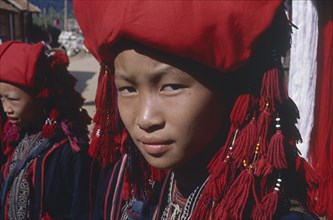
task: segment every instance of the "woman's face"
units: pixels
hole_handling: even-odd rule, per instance
[[[159,168],[176,168],[197,156],[210,146],[220,133],[222,125],[222,117],[225,110],[222,104],[220,95],[204,85],[190,74],[167,63],[162,62],[134,50],[124,50],[118,54],[115,60],[115,82],[118,92],[118,106],[121,118],[135,144],[148,162],[153,166]]]
[[[2,106],[5,113],[9,121],[14,124],[21,128],[25,128],[33,126],[40,122],[43,116],[42,108],[40,102],[30,94],[19,88],[11,84],[0,82],[0,94]]]

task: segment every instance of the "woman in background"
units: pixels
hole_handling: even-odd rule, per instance
[[[6,122],[1,128],[1,141],[3,145],[3,153],[6,161],[2,162],[1,173],[1,219],[85,219],[89,218],[90,205],[89,180],[90,160],[87,154],[88,147],[87,126],[90,122],[90,118],[82,106],[84,100],[74,88],[76,81],[69,73],[67,69],[69,62],[68,57],[60,51],[48,54],[43,43],[38,43],[31,45],[14,41],[10,41],[0,45],[0,94],[2,106],[6,116]]]

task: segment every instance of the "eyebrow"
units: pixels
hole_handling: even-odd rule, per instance
[[[152,74],[149,75],[149,81],[156,83],[161,80],[164,76],[171,74],[177,74],[176,70],[175,72],[173,68],[174,67],[168,66],[162,68],[157,70],[157,71]],[[136,75],[135,72],[132,76],[132,74],[129,76],[120,72],[117,73],[119,74],[115,74],[115,80],[123,80],[130,83],[135,84],[134,79],[133,81],[133,76],[135,76]]]

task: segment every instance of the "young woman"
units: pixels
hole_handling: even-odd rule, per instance
[[[32,45],[19,42],[10,41],[0,45],[0,94],[2,106],[6,116],[6,121],[1,130],[1,141],[3,145],[3,153],[6,161],[2,162],[1,173],[1,219],[88,219],[90,207],[89,180],[90,160],[87,153],[88,144],[87,129],[90,119],[85,110],[81,108],[83,103],[83,97],[73,89],[76,81],[67,70],[69,61],[67,56],[61,52],[47,54],[43,42]]]
[[[235,3],[231,1],[102,1],[78,1],[74,2],[75,14],[85,36],[85,44],[102,65],[96,100],[97,109],[90,152],[100,163],[104,170],[100,178],[98,198],[94,210],[94,219],[274,219],[314,218],[310,202],[307,198],[318,181],[312,169],[298,154],[296,142],[301,140],[295,124],[297,120],[297,108],[289,97],[285,88],[283,69],[280,59],[290,45],[290,26],[283,10],[281,1],[244,1]]]

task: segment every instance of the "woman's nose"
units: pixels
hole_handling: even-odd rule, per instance
[[[5,101],[2,101],[2,104],[4,112],[8,115],[13,113],[13,109],[12,108],[7,101],[3,100]]]
[[[154,100],[152,99],[154,98],[144,98],[139,105],[138,104],[139,109],[137,112],[136,123],[139,128],[146,131],[147,132],[152,132],[160,129],[164,127],[165,123],[165,121],[163,115],[163,109],[158,103],[158,101]]]

